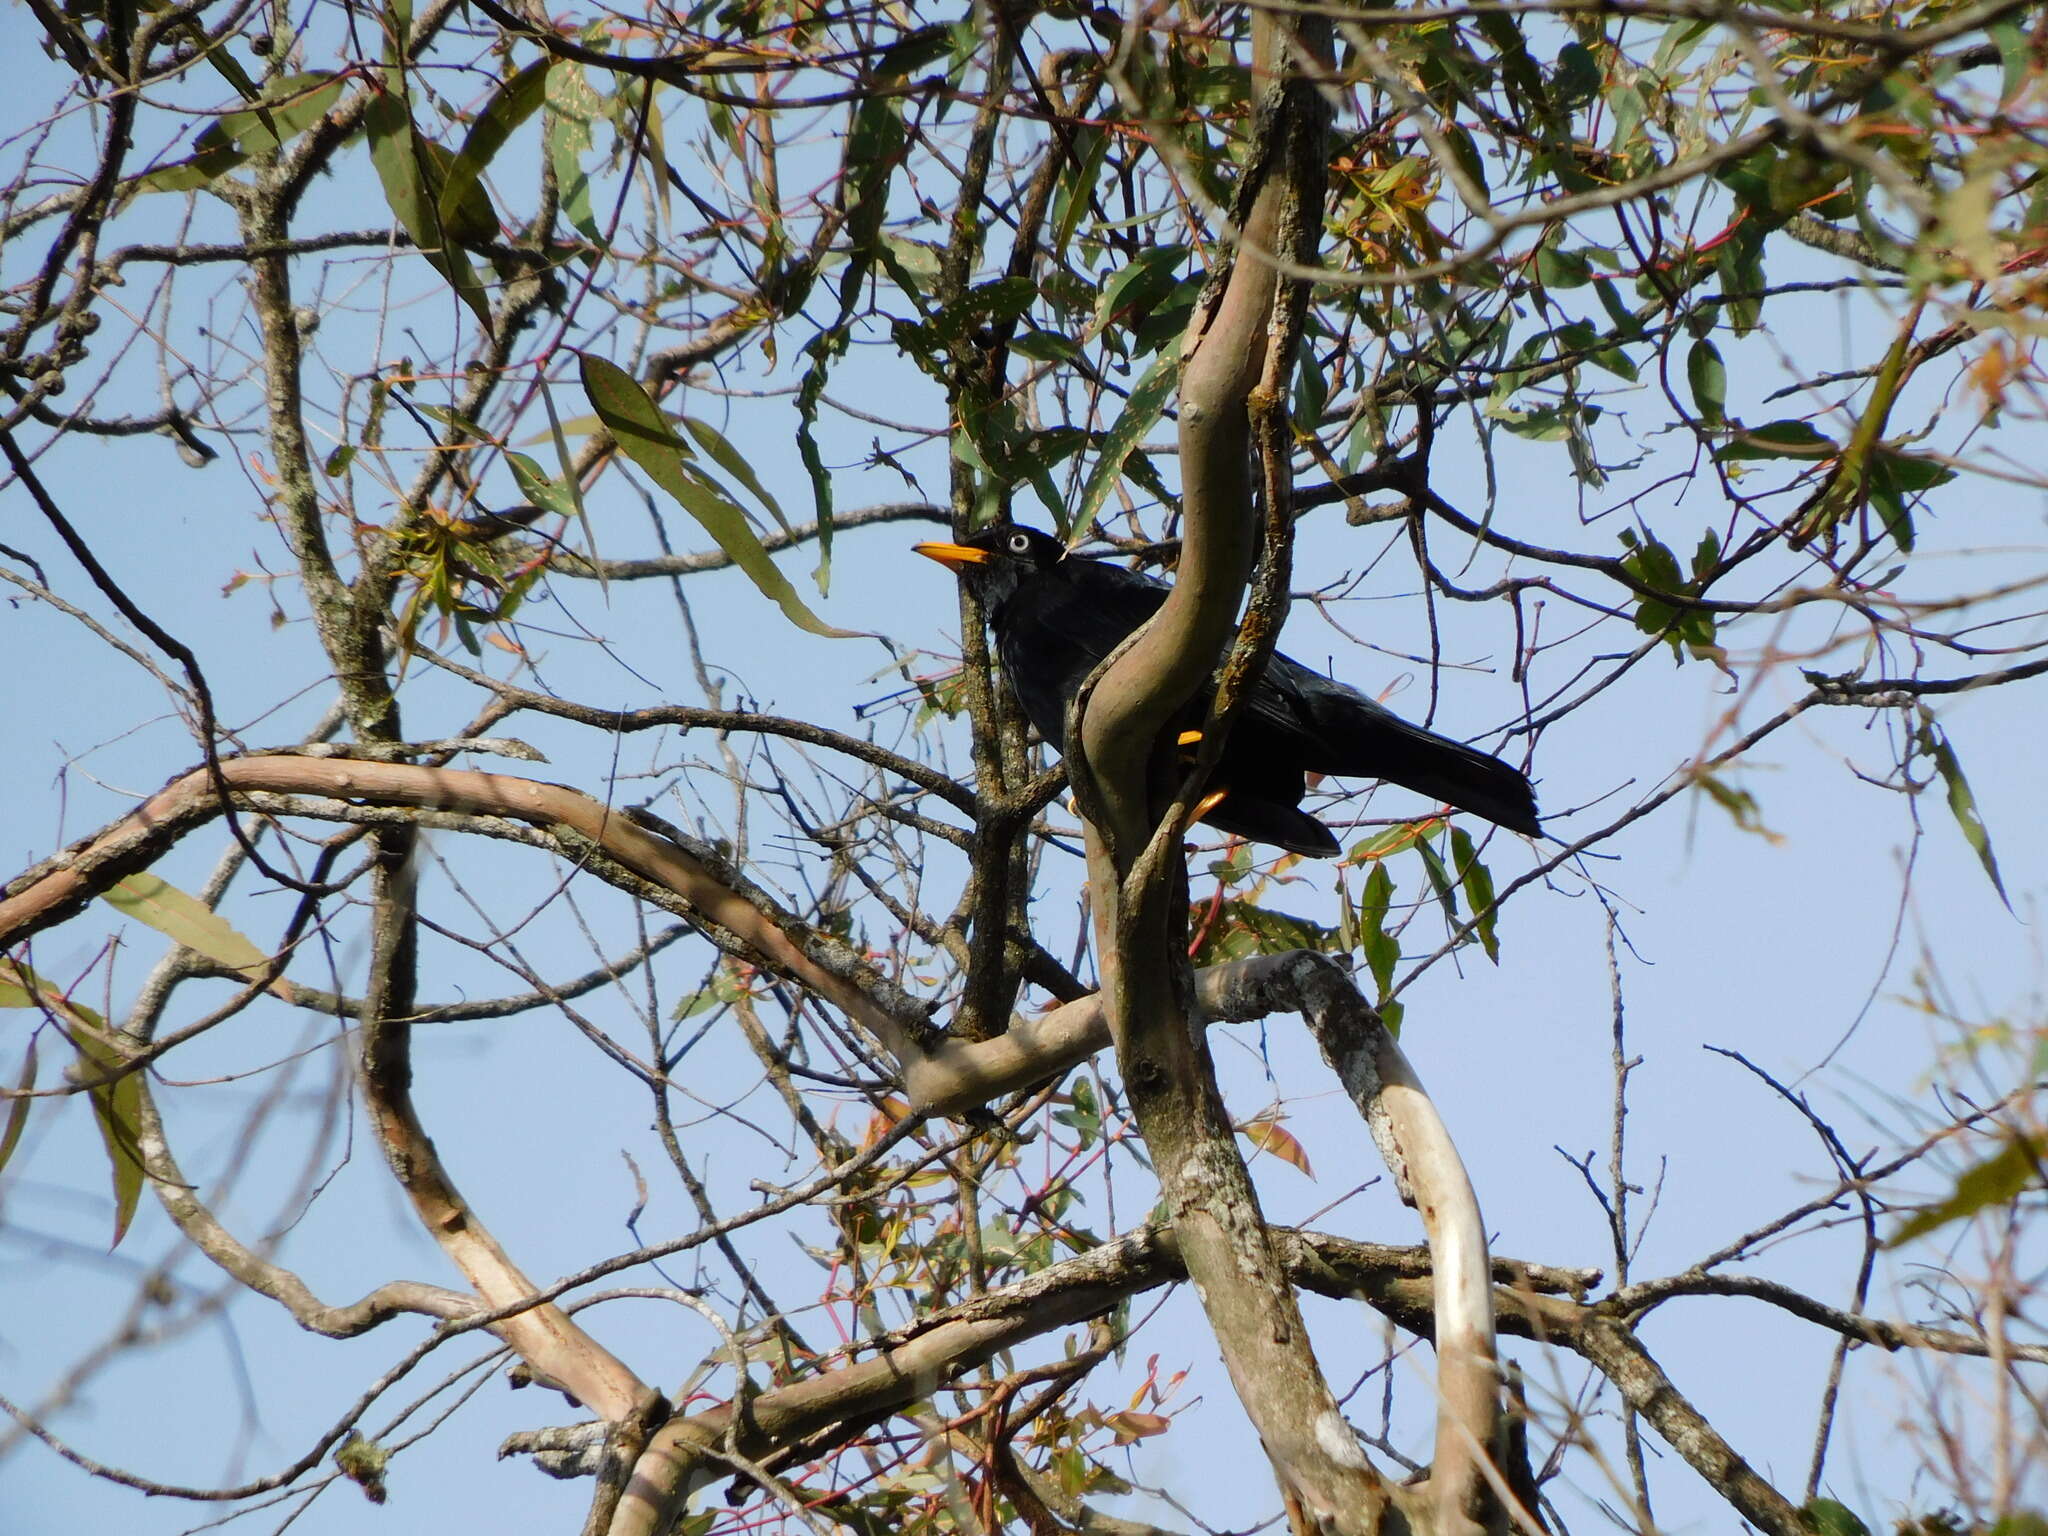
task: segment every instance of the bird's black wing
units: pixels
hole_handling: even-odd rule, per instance
[[[1163,606],[1169,588],[1136,573],[1092,560],[1072,559],[1023,580],[995,616],[999,659],[1026,716],[1055,749],[1064,750],[1064,726],[1068,706],[1089,674],[1127,637]]]
[[[1298,851],[1326,854],[1335,850],[1329,835],[1295,807],[1303,794],[1303,771],[1387,780],[1532,836],[1540,833],[1534,794],[1524,774],[1506,762],[1412,724],[1355,690],[1276,652],[1233,731],[1213,782],[1232,790],[1229,803],[1206,817],[1215,825]],[[1026,715],[1050,744],[1063,751],[1066,712],[1083,680],[1131,633],[1160,609],[1170,588],[1147,577],[1104,562],[1071,558],[1022,580],[994,616],[1000,660]],[[1307,847],[1309,826],[1322,834],[1314,848]],[[1268,811],[1283,817],[1288,826],[1270,825]]]
[[[1527,835],[1541,835],[1534,793],[1525,775],[1511,764],[1406,721],[1359,691],[1307,668],[1285,655],[1275,654],[1258,692],[1249,704],[1250,716],[1276,739],[1285,740],[1307,771],[1351,777],[1372,777],[1392,782]]]

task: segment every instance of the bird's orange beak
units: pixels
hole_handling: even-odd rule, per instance
[[[926,542],[913,545],[914,552],[934,560],[952,570],[958,572],[970,567],[988,563],[992,557],[985,551],[972,546],[945,542]]]

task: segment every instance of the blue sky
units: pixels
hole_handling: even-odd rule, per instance
[[[1814,710],[1752,751],[1733,778],[1757,797],[1762,833],[1689,794],[1622,832],[1583,870],[1529,888],[1502,915],[1499,966],[1468,953],[1430,968],[1405,994],[1404,1042],[1458,1137],[1501,1254],[1611,1269],[1603,1217],[1565,1153],[1605,1168],[1613,1093],[1608,911],[1621,918],[1618,966],[1632,1055],[1629,1174],[1658,1200],[1634,1264],[1639,1277],[1676,1271],[1832,1183],[1827,1155],[1800,1114],[1718,1049],[1739,1052],[1836,1123],[1853,1152],[1912,1140],[1937,1093],[1991,1096],[2020,1080],[2032,1041],[2006,1047],[1991,1028],[2040,1026],[2038,916],[2048,840],[2037,806],[2048,730],[2039,681],[1937,704],[1991,829],[2013,910],[2004,907],[1935,791],[1912,800],[1858,778],[1888,770],[1887,724],[1860,710]],[[422,1114],[467,1194],[529,1273],[547,1278],[633,1245],[634,1163],[654,1182],[640,1237],[686,1232],[696,1218],[662,1169],[644,1094],[547,1009],[484,1026],[436,1026],[416,1048]],[[201,657],[226,719],[256,745],[292,740],[332,696],[295,586],[229,578],[287,566],[245,439],[220,438],[221,460],[189,472],[162,437],[59,445],[42,473],[119,580]],[[179,1052],[167,1098],[186,1166],[235,1181],[222,1213],[252,1230],[289,1224],[284,1253],[324,1298],[344,1301],[391,1277],[454,1280],[401,1203],[347,1103],[347,1065],[322,1022],[277,1010]],[[405,1322],[343,1345],[311,1338],[260,1299],[239,1296],[174,1340],[94,1375],[52,1423],[82,1453],[172,1482],[236,1481],[284,1466],[421,1331]],[[0,855],[15,870],[98,826],[193,761],[189,737],[152,681],[59,613],[17,600],[0,606],[10,729],[0,735]],[[1731,624],[1724,637],[1739,680],[1660,655],[1540,737],[1533,769],[1560,836],[1577,837],[1805,691],[1800,666],[1847,671],[1862,659],[1818,607]],[[151,1203],[110,1257],[102,1161],[83,1103],[40,1105],[0,1193],[0,1377],[10,1398],[39,1402],[120,1318],[142,1273],[181,1245]],[[1801,1487],[1830,1341],[1751,1301],[1676,1303],[1644,1335],[1677,1384],[1782,1488]],[[578,1519],[586,1490],[491,1456],[506,1432],[575,1418],[556,1400],[492,1380],[391,1473],[392,1502],[372,1515],[345,1486],[322,1495],[293,1530],[556,1528]],[[666,585],[556,581],[522,615],[521,639],[548,689],[605,707],[700,701]],[[1333,507],[1305,525],[1296,586],[1368,572],[1334,614],[1362,649],[1300,604],[1282,644],[1414,715],[1426,708],[1429,629],[1398,534],[1345,528]],[[759,707],[856,730],[853,706],[897,688],[879,644],[802,636],[731,571],[685,584],[709,664]],[[1131,1457],[1138,1481],[1172,1488],[1214,1527],[1242,1527],[1273,1507],[1255,1460],[1190,1296],[1177,1295],[1133,1342],[1126,1376],[1191,1367],[1201,1403]],[[1217,1045],[1235,1114],[1282,1102],[1318,1176],[1261,1158],[1259,1184],[1274,1220],[1302,1220],[1380,1173],[1367,1140],[1297,1025],[1279,1019]],[[1554,446],[1498,438],[1496,522],[1528,540],[1612,553],[1625,499],[1680,552],[1726,515],[1705,480],[1688,491],[1664,481],[1681,449],[1645,434],[1646,459],[1597,492],[1573,485]],[[1851,1359],[1829,1490],[1876,1520],[1927,1495],[1915,1429],[1929,1381],[1949,1381],[1964,1421],[1983,1410],[1985,1372],[1862,1352]],[[536,775],[582,786],[716,833],[731,804],[702,737],[608,738],[524,717],[505,728],[547,754]],[[1935,491],[1905,597],[2038,577],[2045,543],[2041,492],[1983,477]],[[821,613],[835,624],[885,633],[929,672],[957,646],[950,578],[909,554],[906,525],[847,533]],[[752,1180],[795,1182],[744,1046],[720,1031],[687,1060],[714,1201],[739,1210]],[[451,301],[417,259],[393,268],[403,322],[375,333],[382,255],[307,262],[304,291],[323,293],[321,356],[361,367],[408,353],[402,326],[443,327]],[[107,1487],[29,1444],[4,1461],[11,1530],[186,1531],[214,1512]],[[1730,354],[1731,409],[1759,417],[1789,358],[1822,367],[1889,323],[1881,295],[1781,303],[1763,333]],[[1438,728],[1474,738],[1518,716],[1506,609],[1439,604],[1443,656]],[[786,395],[743,363],[682,403],[721,426],[787,508],[808,506]],[[431,893],[511,925],[548,899],[563,874],[529,851],[435,836]],[[669,1387],[717,1342],[694,1314],[644,1301],[601,1308],[593,1331]],[[120,1008],[159,951],[156,936],[98,910],[37,941],[38,970],[68,980],[123,932],[104,998]],[[1928,1318],[1930,1268],[1982,1273],[1986,1240],[1970,1231],[1931,1240],[1881,1269],[1871,1311]],[[1746,1267],[1845,1305],[1856,1235],[1844,1228],[1783,1241]],[[883,416],[934,419],[933,390],[886,347],[863,346],[836,387]],[[825,442],[842,508],[905,496],[897,475],[862,465],[877,427],[828,415]],[[1315,1303],[1310,1314],[1334,1380],[1346,1385],[1378,1357],[1380,1324],[1360,1307]],[[17,490],[0,497],[1,540],[40,559],[60,592],[108,618]],[[591,497],[592,537],[607,556],[649,551],[645,506],[614,476]],[[1415,1241],[1420,1229],[1381,1180],[1318,1221],[1359,1238]],[[1727,1529],[1727,1511],[1666,1453],[1654,1473],[1666,1529]],[[403,689],[412,734],[452,734],[478,701],[422,665]],[[820,1273],[781,1229],[740,1240],[788,1303],[815,1295]],[[425,992],[433,999],[518,990],[478,955],[434,947]],[[553,906],[517,942],[550,975],[594,963],[575,922]],[[1071,942],[1079,862],[1050,854],[1038,890],[1042,935]],[[1437,488],[1469,511],[1485,506],[1486,480],[1468,441],[1439,448]],[[321,191],[340,220],[378,222],[382,202],[358,154]],[[1634,638],[1617,625],[1538,659],[1538,694]],[[178,343],[219,357],[248,345],[188,288]],[[631,909],[585,880],[573,894],[604,951],[631,943]],[[1584,1368],[1517,1346],[1538,1403],[1580,1392]],[[663,1007],[699,984],[707,953],[691,940],[656,963]],[[1972,402],[1933,383],[1900,409],[1954,434]],[[1327,921],[1335,899],[1323,874],[1269,894],[1273,905]],[[202,883],[221,842],[195,837],[159,870],[188,890]],[[1564,1500],[1579,1530],[1616,1494],[1580,1463]],[[942,441],[904,451],[924,490],[941,495],[947,471]],[[1532,867],[1532,848],[1503,833],[1487,851],[1499,882]],[[1126,1162],[1114,1220],[1140,1220],[1151,1192]],[[633,999],[600,993],[590,1016],[630,1038]],[[227,910],[264,932],[280,901],[239,891]],[[147,406],[147,368],[110,386],[107,408]],[[345,924],[328,958],[345,985],[365,959]],[[218,1286],[218,1273],[188,1257],[174,1279],[187,1298]],[[1664,403],[1640,389],[1608,403],[1647,427]],[[1411,959],[1436,947],[1442,923],[1425,912],[1403,942]],[[465,1357],[454,1353],[390,1396],[401,1405]],[[959,877],[942,853],[922,873],[934,898]],[[1418,808],[1386,790],[1366,808],[1376,818]],[[663,509],[679,546],[706,547],[673,507]],[[1422,887],[1413,859],[1394,867],[1403,900]],[[1459,578],[1482,586],[1499,568],[1484,554]],[[1563,631],[1575,610],[1558,599],[1540,621]],[[1403,1363],[1410,1413],[1427,1388]],[[1371,1428],[1377,1381],[1352,1408]],[[221,999],[198,990],[173,1021]],[[2041,638],[2033,617],[2002,643]],[[275,1528],[286,1505],[241,1527]]]

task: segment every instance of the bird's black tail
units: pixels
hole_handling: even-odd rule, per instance
[[[1344,699],[1333,688],[1328,695],[1310,697],[1322,755],[1304,765],[1314,771],[1354,777],[1374,777],[1399,785],[1532,837],[1541,835],[1535,793],[1524,773],[1505,761],[1412,724],[1355,693]]]
[[[1313,858],[1333,858],[1342,850],[1334,835],[1312,816],[1298,807],[1249,795],[1226,793],[1222,799],[1203,814],[1201,820],[1227,833]]]

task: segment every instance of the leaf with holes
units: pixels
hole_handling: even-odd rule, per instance
[[[522,453],[508,451],[504,457],[522,494],[534,505],[566,517],[575,517],[579,512],[576,497],[565,482],[548,477],[536,460]]]

